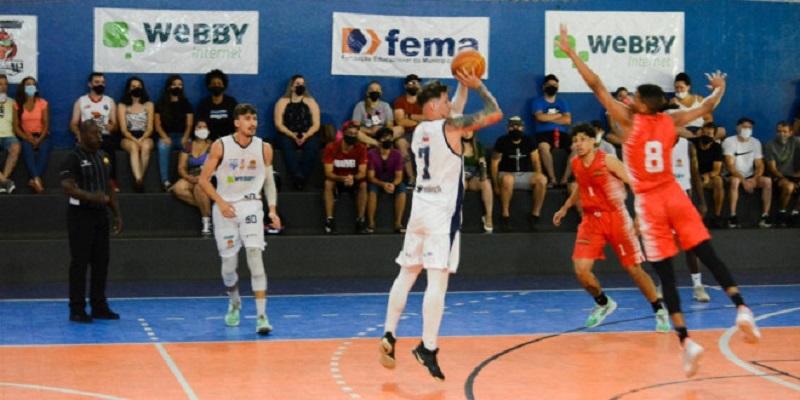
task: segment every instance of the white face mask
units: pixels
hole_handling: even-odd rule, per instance
[[[5,93],[0,93],[0,103],[4,103],[7,99],[7,94]]]
[[[688,92],[675,92],[675,97],[681,99],[685,98],[688,94]]]
[[[204,140],[208,138],[209,134],[209,130],[207,129],[201,129],[203,128],[195,130],[195,136],[199,139]]]
[[[595,141],[597,144],[601,143],[603,135],[601,133],[597,133],[596,136]]]
[[[752,135],[752,128],[741,128],[739,135],[741,138],[745,139],[749,139]]]

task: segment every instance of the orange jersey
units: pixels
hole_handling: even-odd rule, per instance
[[[633,124],[631,134],[623,143],[623,151],[626,168],[629,175],[631,187],[635,194],[643,193],[676,181],[672,169],[672,151],[677,139],[673,122],[670,116],[664,113],[658,113],[651,115],[635,113],[633,117]]]
[[[592,213],[597,211],[606,212],[625,209],[626,192],[622,180],[613,175],[608,169],[606,163],[607,153],[598,150],[592,163],[586,167],[578,155],[571,160],[571,167],[580,191],[581,206],[586,213]]]

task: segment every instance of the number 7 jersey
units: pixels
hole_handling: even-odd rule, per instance
[[[636,113],[633,116],[633,123],[631,133],[623,143],[624,164],[629,175],[631,188],[635,194],[644,193],[671,183],[675,184],[675,178],[672,169],[672,152],[677,138],[673,122],[670,116],[664,113],[657,113],[652,115]]]

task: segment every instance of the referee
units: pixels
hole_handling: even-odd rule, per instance
[[[110,208],[114,217],[113,228],[115,235],[122,231],[122,222],[116,195],[110,183],[110,167],[108,155],[100,149],[102,128],[95,120],[87,120],[80,125],[80,142],[66,158],[60,167],[62,187],[69,200],[67,220],[71,260],[69,272],[69,293],[70,321],[81,323],[91,323],[94,319],[117,320],[120,316],[109,308],[105,294],[108,271],[110,242],[109,233],[110,229],[109,218],[106,207]],[[86,281],[87,269],[91,266],[89,299],[91,307],[91,315],[86,313]]]

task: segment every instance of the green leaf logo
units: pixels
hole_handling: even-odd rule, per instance
[[[567,54],[559,49],[558,46],[554,46],[554,54],[553,52],[555,58],[562,58],[566,59],[569,58]],[[584,62],[588,62],[589,56],[589,51],[577,51],[578,55],[580,59],[581,58]],[[568,43],[571,48],[576,49],[576,41],[573,35],[569,35],[567,39]],[[560,34],[554,38],[556,43],[560,41]]]
[[[125,47],[129,44],[128,33],[129,31],[127,23],[123,22],[106,22],[103,27],[103,42],[104,46],[114,48],[121,48]]]

